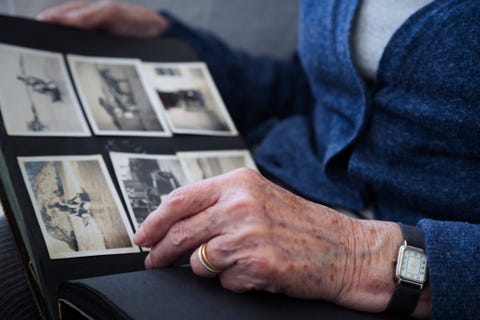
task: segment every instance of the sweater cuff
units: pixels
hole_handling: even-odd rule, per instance
[[[158,14],[166,18],[168,22],[168,25],[166,30],[164,31],[163,36],[165,36],[170,37],[175,36],[175,31],[179,26],[179,21],[174,15],[167,11],[161,10],[156,12],[158,13]]]
[[[458,222],[444,222],[425,219],[420,221],[418,225],[425,232],[425,243],[429,266],[429,276],[432,298],[433,318],[440,319],[469,319],[480,318],[480,306],[479,302],[480,292],[479,284],[480,280],[480,225]]]
[[[162,11],[157,12],[161,15],[167,19],[168,23],[167,27],[162,36],[167,37],[171,37],[183,40],[189,43],[194,39],[195,39],[195,35],[191,28],[189,27],[174,15],[168,11]]]

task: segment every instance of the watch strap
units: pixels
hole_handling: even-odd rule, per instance
[[[407,242],[407,244],[425,250],[425,246],[424,233],[422,229],[417,227],[403,224],[399,223],[404,238]]]
[[[414,311],[421,293],[421,289],[419,286],[405,282],[398,283],[390,301],[385,311],[397,315],[409,315]],[[402,233],[402,234],[408,245],[425,250],[425,243],[423,230],[417,227],[406,225],[399,223]]]
[[[410,315],[414,311],[421,293],[421,289],[417,286],[404,282],[398,284],[385,311],[396,315]]]

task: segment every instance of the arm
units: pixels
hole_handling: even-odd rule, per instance
[[[233,50],[220,40],[210,33],[192,29],[167,13],[163,13],[169,21],[169,27],[166,32],[165,36],[172,36],[184,40],[192,46],[199,56],[201,60],[206,62],[223,98],[239,129],[244,134],[268,121],[277,120],[295,113],[306,113],[311,109],[314,103],[309,84],[299,60],[296,55],[289,61],[282,61],[264,57],[253,57],[243,52]]]
[[[110,1],[99,1],[97,2],[74,2],[49,9],[39,15],[40,20],[83,28],[103,31],[117,35],[139,37],[152,37],[164,35],[178,38],[188,42],[208,65],[222,96],[234,119],[239,130],[244,133],[248,143],[252,145],[256,143],[272,124],[277,120],[292,114],[309,112],[313,105],[313,100],[307,79],[296,56],[290,61],[282,61],[266,58],[254,58],[244,53],[232,50],[221,41],[211,34],[190,28],[167,13],[159,14],[142,7]]]
[[[152,246],[145,262],[147,268],[159,267],[169,265],[184,252],[208,241],[206,253],[211,264],[220,269],[219,278],[224,287],[234,291],[261,290],[309,299],[322,299],[353,309],[372,312],[384,312],[394,290],[394,262],[403,239],[398,224],[392,222],[359,220],[348,217],[324,206],[307,201],[275,185],[249,169],[241,169],[227,174],[182,187],[172,192],[162,204],[145,221],[135,236],[135,242],[142,246]],[[423,293],[414,315],[418,317],[428,317],[431,312],[428,287]],[[196,250],[190,258],[193,271],[202,276],[213,276],[218,275],[203,268]]]
[[[480,291],[479,287],[480,281],[480,225],[463,222],[446,222],[424,219],[417,225],[424,230],[426,248],[429,265],[429,279],[430,283],[434,318],[441,319],[478,319],[480,315]]]

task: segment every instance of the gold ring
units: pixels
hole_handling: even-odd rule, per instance
[[[209,262],[209,261],[206,254],[206,250],[207,242],[203,242],[205,243],[202,243],[198,251],[198,255],[200,262],[204,268],[210,272],[214,273],[218,273],[222,270],[219,269]]]

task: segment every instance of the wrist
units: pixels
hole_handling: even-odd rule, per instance
[[[409,315],[419,318],[423,318],[431,316],[431,311],[430,292],[427,280],[428,266],[425,251],[425,243],[423,231],[419,228],[402,224],[397,224],[401,230],[402,237],[405,241],[399,249],[396,264],[395,276],[394,276],[396,287],[386,310],[388,312],[397,315]]]
[[[374,236],[367,239],[367,246],[369,247],[371,258],[369,265],[365,267],[370,271],[366,276],[366,280],[364,290],[365,294],[370,295],[374,302],[375,312],[381,312],[386,308],[395,290],[396,286],[394,278],[397,256],[399,247],[403,244],[404,240],[400,227],[397,223],[376,221],[362,221],[363,226],[369,234]]]
[[[400,228],[397,223],[379,221],[365,220],[354,220],[354,234],[352,248],[352,255],[349,260],[351,272],[351,277],[344,282],[344,289],[337,303],[359,310],[371,312],[380,312],[384,311],[390,300],[395,289],[394,272],[395,274],[395,264],[398,253],[398,249],[403,242],[403,237]]]

